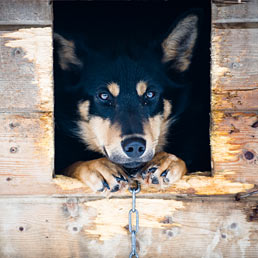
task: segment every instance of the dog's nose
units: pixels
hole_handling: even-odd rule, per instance
[[[145,152],[146,146],[146,142],[144,139],[137,137],[130,137],[132,138],[128,138],[123,141],[122,142],[121,144],[124,152],[125,152],[128,157],[133,158],[139,158]]]

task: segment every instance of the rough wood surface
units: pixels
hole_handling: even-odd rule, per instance
[[[238,110],[258,110],[258,75],[257,71],[258,63],[258,50],[257,46],[258,30],[249,28],[243,29],[225,29],[213,28],[212,37],[212,109],[221,110],[229,109]]]
[[[213,22],[214,23],[235,23],[254,22],[258,23],[258,1],[256,0],[239,0],[241,1],[235,0],[228,1],[226,0],[213,0],[212,10]]]
[[[11,111],[53,111],[53,80],[52,75],[53,71],[52,46],[52,29],[49,27],[45,27],[41,28],[13,28],[9,30],[2,28],[0,32],[0,112]]]
[[[213,167],[215,175],[223,175],[228,179],[241,182],[258,183],[258,112],[242,113],[244,112],[227,112],[213,111],[212,118],[212,124],[211,143],[212,149]]]
[[[90,198],[98,198],[102,196],[128,196],[130,194],[126,188],[116,193],[93,193],[91,189],[79,181],[75,179],[63,176],[58,176],[50,182],[42,182],[42,178],[39,179],[30,177],[3,174],[0,178],[0,196],[29,196],[33,195],[42,196],[65,196],[69,197],[74,196],[84,196]],[[141,186],[141,195],[148,196],[152,196],[152,198],[158,198],[165,195],[196,196],[205,195],[217,195],[236,194],[240,192],[250,192],[256,186],[252,183],[242,183],[227,179],[226,176],[219,174],[212,177],[201,172],[185,176],[175,184],[167,188],[160,189],[159,187],[144,185]],[[41,180],[40,185],[39,180]]]
[[[0,153],[0,174],[1,180],[8,181],[15,180],[15,178],[22,178],[26,181],[30,182],[31,179],[36,178],[38,182],[51,181],[53,170],[53,158],[54,154],[53,137],[53,122],[52,113],[30,113],[32,114],[24,113],[0,113],[0,140],[1,144]],[[21,186],[24,184],[21,180]]]
[[[52,14],[51,16],[52,6],[51,1],[47,0],[0,0],[0,25],[52,25]]]
[[[33,258],[38,257],[55,258],[97,257],[101,258],[128,257],[130,250],[130,236],[128,230],[128,212],[131,207],[131,199],[107,199],[86,201],[82,199],[72,198],[67,199],[47,198],[33,198],[23,199],[4,198],[0,199],[1,206],[0,221],[0,257],[20,257]],[[227,198],[203,198],[192,200],[160,199],[149,199],[137,198],[137,206],[140,216],[140,227],[137,237],[137,248],[140,257],[191,257],[195,258],[206,257],[254,258],[258,256],[258,232],[257,201],[236,202],[232,199]]]

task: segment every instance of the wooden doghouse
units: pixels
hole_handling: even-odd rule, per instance
[[[0,257],[63,257],[127,257],[130,252],[130,235],[128,231],[128,212],[131,205],[130,194],[115,195],[109,199],[93,193],[78,181],[63,177],[52,178],[54,153],[53,114],[52,6],[52,1],[44,0],[1,0],[0,5],[0,204]],[[258,0],[214,0],[212,3],[211,74],[212,109],[211,116],[212,175],[196,173],[185,177],[180,181],[166,190],[160,190],[151,187],[142,189],[137,198],[137,205],[140,216],[140,229],[137,235],[137,247],[140,257],[248,257],[258,257],[258,196],[238,193],[250,193],[257,190],[258,176]]]

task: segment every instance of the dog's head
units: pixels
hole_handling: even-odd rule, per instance
[[[97,53],[86,48],[78,50],[75,43],[67,40],[59,35],[55,36],[59,46],[58,48],[59,64],[61,68],[67,74],[71,73],[70,78],[63,82],[71,88],[76,89],[78,98],[76,103],[79,117],[77,121],[79,138],[92,150],[99,152],[108,157],[112,162],[120,164],[127,168],[135,168],[152,159],[156,152],[161,151],[166,142],[166,135],[173,116],[173,107],[170,99],[171,89],[176,88],[176,84],[167,72],[171,69],[180,73],[185,72],[189,67],[197,36],[198,18],[197,14],[188,14],[177,22],[163,39],[151,44],[146,48],[123,51],[104,53]]]

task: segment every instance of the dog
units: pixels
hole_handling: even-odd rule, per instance
[[[164,186],[171,185],[180,179],[188,171],[185,162],[180,158],[171,153],[165,152],[164,148],[171,143],[168,136],[170,129],[183,111],[184,104],[178,103],[175,98],[177,90],[186,84],[184,77],[190,67],[198,35],[198,28],[199,18],[198,13],[188,12],[179,18],[162,38],[153,41],[146,47],[139,46],[127,41],[121,41],[114,46],[107,47],[100,51],[92,50],[85,41],[78,38],[71,39],[59,34],[54,34],[55,54],[55,114],[57,150],[63,165],[57,164],[58,170],[63,170],[66,175],[78,179],[87,185],[95,192],[117,192],[126,186],[131,178],[136,178],[143,183]],[[62,151],[66,152],[65,156]]]

